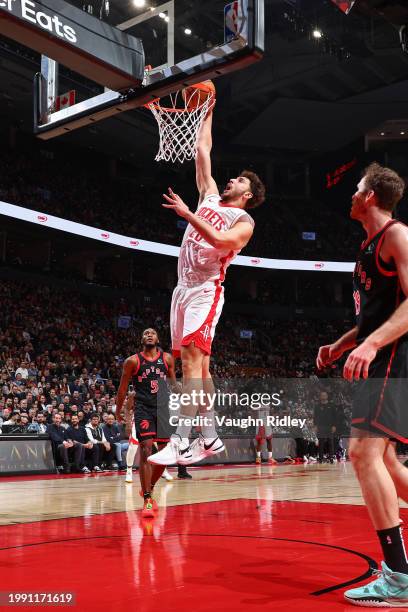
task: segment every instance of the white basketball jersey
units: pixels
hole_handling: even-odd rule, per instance
[[[223,282],[227,268],[241,250],[217,249],[209,244],[190,223],[186,229],[180,251],[178,266],[178,283],[191,286],[211,281]],[[231,229],[240,218],[247,220],[254,226],[254,221],[245,210],[233,206],[223,205],[220,195],[207,195],[197,208],[196,215],[211,225],[217,230],[222,232]]]

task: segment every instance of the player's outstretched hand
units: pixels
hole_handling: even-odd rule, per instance
[[[168,188],[169,195],[163,194],[163,196],[168,203],[169,204],[162,204],[163,207],[173,210],[177,214],[183,218],[187,216],[190,211],[188,207],[181,198],[181,197],[173,192],[171,188]]]
[[[321,346],[319,350],[318,355],[316,361],[316,367],[320,370],[327,366],[331,364],[342,356],[342,352],[339,348],[338,349],[334,343],[329,345]]]

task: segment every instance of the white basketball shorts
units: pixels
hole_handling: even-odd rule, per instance
[[[207,355],[211,355],[211,348],[216,326],[220,317],[224,303],[224,288],[220,283],[208,282],[198,286],[190,287],[182,285],[177,285],[173,293],[171,306],[170,323],[172,342],[172,352],[175,357],[180,357],[181,346],[189,346],[192,342]]]

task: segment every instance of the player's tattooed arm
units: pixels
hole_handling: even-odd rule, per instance
[[[138,368],[138,361],[136,357],[130,357],[124,362],[121,379],[117,395],[116,404],[116,415],[119,422],[121,421],[121,413],[126,396],[128,391],[128,387],[133,374]]]
[[[169,187],[169,195],[162,194],[168,204],[163,204],[163,207],[170,209],[183,218],[194,227],[207,242],[217,249],[240,250],[246,246],[252,236],[254,229],[253,224],[248,221],[237,222],[231,229],[224,232],[219,231],[215,229],[207,222],[202,219],[192,212],[184,202],[179,195],[175,194]]]
[[[168,367],[168,372],[167,379],[169,383],[170,388],[173,393],[181,393],[182,388],[180,383],[176,380],[175,362],[174,358],[168,353],[164,353],[164,358]]]

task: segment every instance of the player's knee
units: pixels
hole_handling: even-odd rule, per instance
[[[363,469],[366,467],[372,467],[373,462],[377,460],[382,460],[384,452],[381,441],[374,438],[351,438],[349,449],[349,456],[353,466],[357,469]]]

